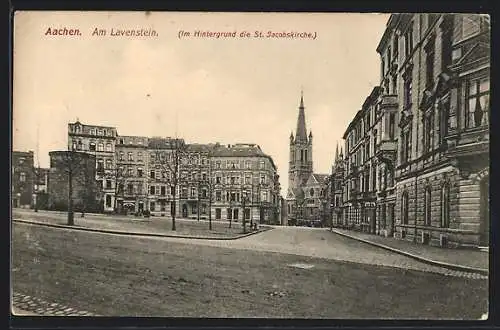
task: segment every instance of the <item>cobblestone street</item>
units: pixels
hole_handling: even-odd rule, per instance
[[[85,311],[78,310],[58,303],[53,303],[40,299],[36,297],[25,295],[18,293],[14,292],[12,296],[12,301],[13,311],[17,316],[16,309],[23,310],[19,313],[19,317],[27,314],[23,311],[30,313],[29,315],[58,316],[96,316],[98,315]]]

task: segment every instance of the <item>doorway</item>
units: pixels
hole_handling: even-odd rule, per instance
[[[186,204],[183,204],[182,207],[182,216],[183,218],[187,218],[188,216],[188,209]]]

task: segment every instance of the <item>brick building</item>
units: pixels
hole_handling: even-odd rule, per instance
[[[11,199],[12,207],[16,208],[20,207],[25,208],[30,208],[33,202],[34,182],[34,155],[33,151],[24,152],[20,151],[12,151],[11,156]]]
[[[48,208],[52,210],[68,210],[69,194],[70,189],[69,184],[71,179],[73,207],[74,211],[97,212],[102,212],[102,196],[101,187],[96,180],[95,156],[90,154],[71,151],[53,151],[49,153],[50,159],[50,165],[48,183]]]
[[[375,152],[376,197],[377,210],[375,223],[370,232],[432,245],[447,246],[488,245],[489,231],[489,131],[490,29],[488,16],[474,14],[392,14],[377,50],[381,58],[381,83],[379,96],[373,98],[375,113],[372,132]],[[349,204],[357,199],[359,185],[351,179],[356,171],[360,172],[358,150],[362,144],[371,139],[370,134],[356,133],[356,127],[362,127],[363,114],[358,112],[346,134],[346,166],[345,207],[353,207]],[[360,212],[354,211],[355,223]]]
[[[339,154],[338,149],[338,145],[337,145],[335,158],[333,166],[332,165],[331,192],[332,221],[331,225],[335,227],[347,227],[347,220],[344,216],[344,207],[343,209],[344,201],[344,165],[345,161],[343,155],[342,146]]]

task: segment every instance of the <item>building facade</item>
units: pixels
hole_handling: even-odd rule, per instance
[[[96,181],[102,188],[102,207],[105,212],[117,212],[127,214],[142,214],[146,212],[154,216],[171,216],[174,212],[177,217],[196,219],[212,219],[233,221],[241,221],[245,213],[247,220],[257,223],[279,224],[281,211],[279,178],[276,167],[271,157],[263,152],[257,144],[237,144],[231,145],[188,143],[179,138],[123,136],[117,134],[116,128],[94,125],[84,125],[77,121],[69,124],[68,135],[69,147],[73,150],[95,156],[96,163]]]
[[[335,159],[332,167],[331,184],[331,194],[332,220],[331,226],[336,227],[345,227],[348,225],[347,220],[344,216],[344,191],[345,187],[344,182],[344,159],[343,155],[342,146],[339,153],[337,144]]]
[[[116,207],[115,195],[116,189],[116,158],[115,151],[117,136],[117,130],[113,127],[94,125],[84,125],[77,120],[75,123],[68,123],[68,150],[86,153],[94,156],[96,163],[95,179],[102,188],[103,198],[103,208],[104,212],[113,212]]]
[[[369,232],[427,244],[442,246],[480,246],[489,244],[489,152],[490,30],[489,17],[475,14],[392,14],[377,50],[381,58],[381,80],[378,96],[370,99],[376,113],[371,112],[373,128],[363,133],[363,119],[368,114],[364,109],[357,114],[346,132],[346,171],[344,208],[355,227],[364,222],[361,210],[351,210],[359,199],[359,192],[365,193],[367,186],[370,199],[375,186],[376,221],[369,224]],[[360,172],[368,166],[359,167],[366,161],[366,142],[373,137],[374,142],[369,144],[375,156],[371,161],[371,169],[375,171],[369,182],[375,181],[375,185],[362,182],[367,177]]]
[[[13,151],[11,154],[11,201],[13,208],[30,208],[33,202],[34,182],[34,155],[33,151],[24,152],[20,151]]]
[[[147,208],[148,198],[148,159],[149,155],[148,150],[149,139],[147,137],[135,136],[118,136],[116,142],[115,162],[114,175],[114,199],[116,204],[115,208],[116,212],[124,214],[143,214]]]
[[[216,144],[211,147],[211,167],[213,191],[212,218],[217,220],[224,219],[235,221],[240,221],[244,218],[252,223],[280,224],[280,194],[279,177],[273,159],[262,151],[258,145],[252,144],[242,144],[226,145]]]

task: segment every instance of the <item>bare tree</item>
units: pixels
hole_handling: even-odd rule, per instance
[[[67,175],[68,189],[68,207],[67,224],[71,226],[74,225],[74,204],[73,195],[74,179],[83,169],[84,173],[84,177],[89,174],[86,172],[89,170],[88,157],[86,154],[82,154],[72,149],[67,151],[61,152],[61,156],[58,160],[59,163],[57,167],[58,167]],[[83,188],[87,189],[87,185]]]
[[[159,165],[163,173],[168,173],[167,178],[168,184],[171,189],[172,199],[171,214],[172,212],[172,230],[176,231],[176,212],[177,192],[180,182],[180,170],[182,159],[186,154],[186,145],[183,139],[174,138],[176,139],[156,139],[155,152],[155,165]]]

